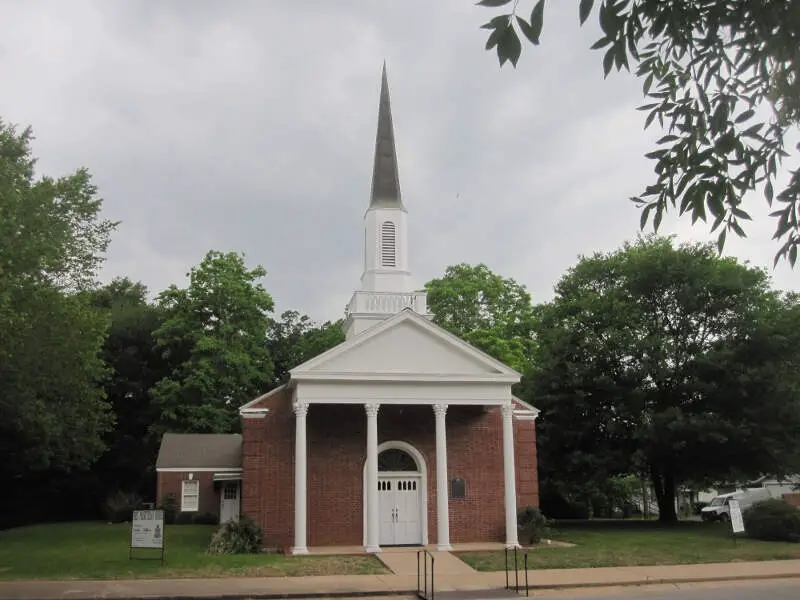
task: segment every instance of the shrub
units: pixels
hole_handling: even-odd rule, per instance
[[[524,545],[529,545],[539,543],[544,535],[548,532],[549,522],[539,509],[532,506],[528,506],[520,510],[517,518],[519,542]]]
[[[165,524],[173,524],[176,522],[176,518],[180,508],[177,496],[173,493],[168,493],[162,497],[161,502],[156,507],[164,511],[164,518]]]
[[[228,521],[219,528],[212,538],[207,553],[216,555],[225,554],[248,554],[261,552],[264,540],[263,531],[252,519],[245,515],[238,521]]]
[[[211,513],[200,513],[192,515],[191,521],[193,524],[197,524],[216,525],[220,522],[217,516]]]
[[[119,490],[107,496],[104,508],[105,515],[108,521],[114,523],[132,521],[132,512],[138,508],[142,500],[138,494],[131,492],[123,492]]]
[[[744,512],[743,517],[747,534],[752,538],[769,541],[800,542],[800,511],[782,500],[770,499],[755,504]]]
[[[190,512],[179,512],[176,516],[175,520],[175,524],[180,525],[187,525],[192,524],[194,517],[196,513]]]

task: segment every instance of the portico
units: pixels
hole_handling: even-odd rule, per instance
[[[307,530],[308,482],[307,414],[317,405],[363,405],[365,430],[364,499],[364,547],[367,552],[380,552],[382,526],[381,495],[387,492],[413,497],[417,500],[403,508],[419,513],[411,522],[420,531],[417,537],[401,537],[402,543],[426,545],[429,538],[426,519],[427,485],[403,480],[403,470],[380,481],[379,458],[381,451],[390,448],[403,450],[413,459],[416,478],[435,477],[436,547],[440,550],[451,550],[447,426],[448,412],[457,407],[499,408],[502,415],[502,446],[505,523],[505,546],[511,548],[518,545],[516,524],[517,502],[513,420],[516,413],[510,386],[520,379],[517,373],[436,326],[411,309],[405,309],[354,338],[292,371],[295,442],[294,554],[308,554]],[[435,473],[430,473],[422,455],[410,444],[402,440],[380,440],[378,423],[383,407],[427,406],[435,424]],[[410,517],[398,506],[393,506],[388,516],[394,524]]]

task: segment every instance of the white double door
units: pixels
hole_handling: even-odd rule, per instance
[[[417,476],[395,476],[379,475],[378,488],[380,524],[380,535],[379,544],[383,546],[404,545],[422,545],[421,500],[421,478]]]

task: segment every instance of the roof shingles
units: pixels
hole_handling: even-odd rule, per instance
[[[184,468],[188,470],[193,469],[218,469],[223,470],[238,469],[242,468],[242,436],[238,434],[189,434],[165,433],[162,439],[156,463],[156,469],[169,469]]]

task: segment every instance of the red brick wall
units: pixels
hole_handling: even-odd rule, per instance
[[[274,394],[254,407],[270,409],[264,419],[242,419],[243,445],[243,481],[242,512],[256,520],[264,528],[266,548],[286,548],[291,545],[294,513],[294,415],[289,392],[285,390]]]
[[[359,545],[363,544],[363,469],[365,460],[366,416],[362,405],[310,405],[307,418],[308,460],[308,541],[310,546]],[[450,500],[450,530],[452,543],[505,540],[502,425],[501,410],[497,408],[450,406],[447,414],[448,480],[461,476],[466,482],[466,498]],[[244,449],[244,478],[243,511],[264,526],[267,547],[289,548],[293,543],[294,503],[294,417],[288,393],[278,393],[262,402],[270,411],[265,419],[245,419],[243,423]],[[379,441],[400,440],[413,445],[424,457],[427,467],[428,501],[428,535],[430,544],[436,542],[435,422],[431,406],[391,406],[383,405],[378,416]],[[514,420],[518,507],[539,504],[534,421]]]
[[[220,502],[219,491],[214,488],[213,479],[213,473],[192,471],[194,480],[199,480],[199,509],[197,514],[209,513],[219,517]],[[157,472],[157,500],[158,504],[169,493],[175,494],[180,507],[182,482],[189,479],[188,475],[190,471],[185,472]]]
[[[782,495],[782,499],[788,503],[800,509],[800,492],[796,492],[794,493],[788,493]]]

